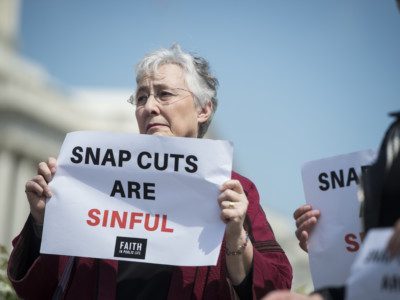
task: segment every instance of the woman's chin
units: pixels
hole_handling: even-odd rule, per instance
[[[150,135],[159,136],[174,136],[171,132],[167,131],[159,130],[149,130],[146,134]]]

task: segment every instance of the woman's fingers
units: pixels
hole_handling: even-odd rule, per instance
[[[57,169],[57,159],[53,157],[49,157],[47,161],[47,164],[52,174],[54,175]]]
[[[234,202],[229,200],[225,200],[220,203],[221,211],[221,220],[225,223],[229,222],[230,221],[234,221],[241,222],[246,213],[247,209],[247,205],[246,203],[238,202]]]
[[[44,212],[46,204],[45,202],[46,198],[52,197],[52,193],[50,188],[48,184],[51,180],[57,169],[57,160],[51,156],[46,162],[42,162],[38,164],[37,175],[27,182],[25,186],[25,190],[30,207],[30,211],[33,217],[37,223],[42,224],[44,217]]]
[[[218,202],[220,206],[221,210],[220,218],[226,225],[225,236],[233,239],[241,234],[243,229],[243,224],[246,214],[248,206],[248,200],[243,190],[241,183],[237,180],[229,180],[219,187],[221,192],[218,198]]]
[[[299,240],[299,244],[300,248],[306,252],[308,252],[308,236],[309,236],[307,231],[303,231],[300,236]]]
[[[298,239],[299,239],[300,235],[303,231],[306,231],[308,233],[312,231],[317,223],[317,217],[312,217],[310,218],[309,218],[300,224],[295,232]]]
[[[219,187],[221,192],[218,198],[219,206],[220,204],[221,209],[232,209],[241,208],[245,207],[247,211],[248,202],[247,198],[243,190],[242,186],[238,180],[229,180]]]
[[[43,176],[44,179],[48,182],[52,181],[52,177],[55,173],[57,169],[57,161],[55,158],[51,157],[49,157],[47,161],[48,162],[40,162],[38,165],[38,169],[37,174]]]
[[[320,215],[320,210],[313,210],[311,206],[307,204],[300,207],[294,212],[293,216],[296,222],[297,230],[294,232],[299,242],[300,247],[305,251],[308,252],[308,244],[309,234],[313,229],[317,223],[318,219]]]
[[[303,205],[296,209],[293,215],[293,217],[295,220],[299,218],[302,215],[307,212],[312,210],[312,209],[311,205],[307,204],[305,205]]]
[[[319,217],[320,213],[318,210],[310,210],[312,211],[307,211],[307,212],[300,216],[296,219],[296,226],[297,228],[301,227],[304,223],[306,223],[311,219],[315,219],[316,221]]]
[[[25,186],[25,191],[28,195],[28,193],[34,193],[37,197],[46,196],[44,197],[49,197],[53,196],[47,182],[44,177],[40,175],[36,175],[36,176],[27,182]]]
[[[243,189],[241,183],[237,180],[229,180],[227,181],[221,185],[220,190],[223,191],[227,189],[231,189],[239,193],[243,193]]]

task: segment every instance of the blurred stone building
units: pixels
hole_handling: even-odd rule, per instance
[[[138,132],[134,116],[134,110],[127,101],[131,91],[111,90],[80,91],[64,87],[49,76],[41,66],[21,56],[18,51],[18,31],[20,2],[16,0],[0,0],[0,243],[11,249],[11,240],[21,229],[29,213],[29,207],[25,194],[25,182],[36,174],[37,164],[51,156],[57,157],[61,145],[67,132],[82,130],[122,131],[129,132]]]
[[[25,183],[36,174],[37,164],[51,156],[57,157],[60,148],[66,133],[73,131],[85,130],[118,131],[136,133],[138,132],[133,109],[126,101],[132,91],[122,90],[78,90],[64,86],[51,77],[42,66],[20,55],[18,45],[19,17],[21,1],[17,0],[0,0],[0,244],[11,250],[11,241],[20,231],[29,213],[29,207],[25,194]],[[294,271],[293,289],[308,293],[312,288],[307,255],[300,250],[294,235],[293,221],[268,211],[267,215],[273,227],[278,240],[287,254],[292,264]]]

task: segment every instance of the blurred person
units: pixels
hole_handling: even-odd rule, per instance
[[[364,232],[366,235],[371,228],[393,227],[393,233],[386,248],[392,257],[400,255],[400,112],[390,114],[397,119],[390,125],[382,141],[376,161],[362,174],[359,197],[361,202],[361,213],[363,220]],[[297,226],[296,235],[299,241],[299,245],[304,251],[308,252],[308,238],[310,233],[317,225],[320,214],[320,210],[314,210],[309,204],[299,207],[294,213],[294,218]],[[307,299],[318,300],[322,299],[327,300],[340,300],[345,298],[345,287],[327,287],[314,292],[309,296],[302,295],[285,291],[274,291],[262,299],[265,300],[298,300]]]
[[[51,157],[45,162],[39,163],[37,175],[26,183],[26,193],[30,208],[30,215],[21,233],[13,241],[14,248],[9,261],[8,275],[19,297],[26,299],[204,299],[259,299],[268,292],[277,289],[291,289],[292,269],[284,252],[276,241],[259,201],[259,196],[256,188],[250,180],[234,172],[230,180],[224,183],[220,188],[221,192],[217,200],[221,210],[221,219],[226,225],[224,237],[217,266],[193,267],[184,267],[133,262],[40,254],[41,233],[47,198],[53,196],[48,184],[57,170],[57,160]],[[175,44],[171,48],[157,50],[146,55],[137,65],[135,70],[137,86],[135,96],[130,99],[134,105],[140,134],[197,138],[202,138],[206,132],[217,107],[216,90],[219,82],[210,72],[208,63],[204,59],[182,51],[179,45]]]

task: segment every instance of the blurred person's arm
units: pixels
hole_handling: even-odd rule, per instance
[[[21,232],[13,241],[13,250],[10,256],[8,267],[8,276],[18,296],[25,299],[50,299],[58,281],[58,273],[59,257],[54,255],[41,255],[40,250],[42,231],[46,202],[46,198],[51,197],[52,193],[48,185],[56,171],[57,167],[57,162],[55,158],[50,158],[45,162],[39,163],[38,168],[37,175],[27,182],[25,186],[25,190],[30,208],[30,214]]]
[[[256,186],[248,179],[234,172],[231,179],[237,179],[241,185],[244,195],[239,188],[237,192],[242,195],[243,213],[240,224],[229,224],[233,227],[227,227],[225,238],[225,247],[231,252],[241,248],[243,252],[237,255],[227,255],[225,248],[225,253],[228,275],[231,283],[241,299],[259,299],[270,291],[280,289],[290,289],[292,280],[292,269],[290,263],[281,247],[276,240],[274,234],[263,210],[260,204],[260,198]],[[245,276],[235,282],[231,277],[234,271],[235,265],[240,258],[250,264]],[[239,246],[244,245],[243,238],[248,234],[248,240],[247,244],[244,248]],[[235,236],[239,236],[237,245],[235,245]],[[218,200],[223,202],[224,195]],[[234,214],[233,209],[227,211]],[[226,203],[221,205],[226,207]],[[251,261],[248,259],[252,257]]]

